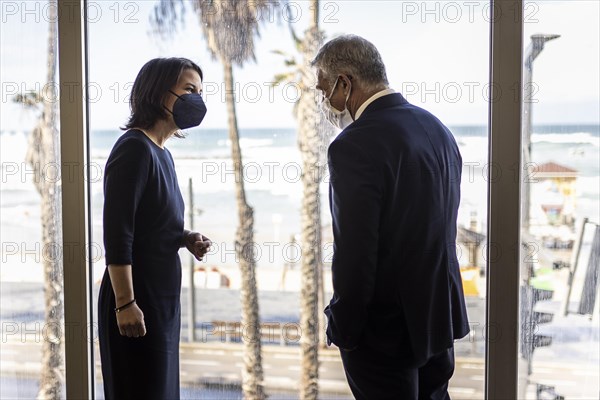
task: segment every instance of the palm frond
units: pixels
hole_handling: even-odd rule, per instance
[[[291,24],[289,25],[290,33],[291,35],[296,49],[298,52],[302,52],[302,47],[303,41],[296,33],[292,25]]]
[[[259,23],[264,23],[270,20],[267,16],[274,12],[278,20],[282,17],[273,7],[281,7],[286,4],[287,0],[276,2],[269,0],[194,0],[192,4],[192,9],[197,15],[205,37],[207,41],[207,46],[213,58],[239,65],[249,60],[255,61],[254,37],[260,37]],[[150,21],[154,33],[164,39],[171,36],[177,31],[177,27],[184,22],[184,17],[186,9],[184,0],[160,0],[151,14]]]
[[[271,50],[271,53],[279,55],[286,57],[289,56],[289,53],[282,51],[284,50],[274,49],[276,50]]]
[[[183,0],[160,0],[154,7],[154,8],[150,15],[150,26],[154,29],[150,32],[164,40],[177,32],[179,25],[183,25],[185,22],[184,18],[185,12],[185,4]]]
[[[259,18],[269,10],[273,3],[265,0],[240,1],[220,0],[205,1],[197,0],[194,4],[194,9],[198,15],[205,36],[208,40],[208,47],[214,57],[231,62],[240,66],[248,60],[255,60],[254,38],[259,36],[259,22],[264,22],[267,18]]]
[[[43,96],[39,92],[31,91],[30,92],[20,93],[16,94],[13,99],[14,102],[22,104],[25,108],[32,109],[39,109],[44,100]]]
[[[277,86],[278,84],[285,83],[294,83],[298,80],[296,79],[297,75],[295,71],[285,73],[277,74],[274,77],[274,82],[270,85],[273,86]]]

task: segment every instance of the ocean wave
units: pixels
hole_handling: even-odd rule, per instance
[[[532,143],[540,143],[545,142],[549,143],[566,144],[590,144],[598,147],[600,143],[600,138],[591,134],[588,132],[577,132],[573,133],[532,133],[531,138]]]
[[[220,154],[200,155],[190,152],[189,153],[177,154],[175,152],[171,152],[176,163],[180,160],[185,160],[198,161],[205,162],[213,160],[218,161],[229,160],[232,156],[229,154]]]
[[[264,147],[273,145],[274,140],[270,138],[240,138],[240,146],[243,148]],[[231,139],[219,139],[216,144],[221,147],[226,146],[228,147],[231,146]]]

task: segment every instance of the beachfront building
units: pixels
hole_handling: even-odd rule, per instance
[[[552,225],[567,225],[572,227],[575,219],[576,201],[576,190],[578,171],[572,168],[551,161],[538,165],[533,168],[531,178],[533,182],[532,207],[539,207],[543,211],[547,218],[547,222]]]
[[[578,171],[569,167],[553,162],[548,162],[535,166],[531,173],[531,187],[532,197],[530,214],[531,218],[529,231],[534,237],[538,238],[545,248],[554,249],[571,249],[574,243],[576,234],[575,229],[577,198],[576,190]]]

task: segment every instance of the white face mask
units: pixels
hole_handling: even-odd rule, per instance
[[[346,104],[350,95],[351,87],[346,97],[344,108],[345,109],[341,111],[332,106],[330,102],[330,99],[334,91],[339,80],[339,76],[335,82],[332,90],[329,96],[325,97],[321,103],[320,106],[321,111],[326,119],[334,126],[342,130],[348,126],[354,121],[349,111],[346,106]]]

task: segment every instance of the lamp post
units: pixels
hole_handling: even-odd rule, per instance
[[[531,139],[532,123],[531,110],[533,90],[532,76],[533,68],[533,62],[542,51],[546,42],[560,37],[560,35],[552,34],[536,34],[531,36],[531,42],[524,54],[523,88],[522,141],[522,149],[523,167],[526,172],[525,177],[521,183],[521,191],[523,199],[521,218],[522,229],[527,235],[522,236],[522,243],[525,243],[529,233],[530,223],[530,202],[531,198],[530,181],[531,172],[533,168],[531,161]],[[526,328],[522,326],[520,335],[521,345],[521,354],[527,363],[527,377],[532,373],[532,359],[534,348],[537,347],[535,343],[536,336],[529,327],[536,326],[537,321],[533,321],[533,307],[539,296],[530,285],[530,280],[533,275],[533,262],[523,261],[522,271],[526,271],[526,276],[522,277],[524,284],[521,288],[521,323],[527,323]],[[520,394],[519,398],[525,398],[525,393],[528,385],[523,382],[519,387]]]
[[[522,213],[522,227],[529,232],[530,218],[530,185],[529,178],[532,166],[531,161],[531,128],[532,124],[531,111],[533,88],[532,80],[533,62],[542,51],[546,42],[560,37],[560,35],[554,34],[535,34],[531,36],[531,42],[525,53],[524,59],[525,61],[523,79],[523,111],[522,132],[523,154],[523,163],[524,167],[527,172],[526,176],[522,183],[522,191],[524,199],[524,203]]]

